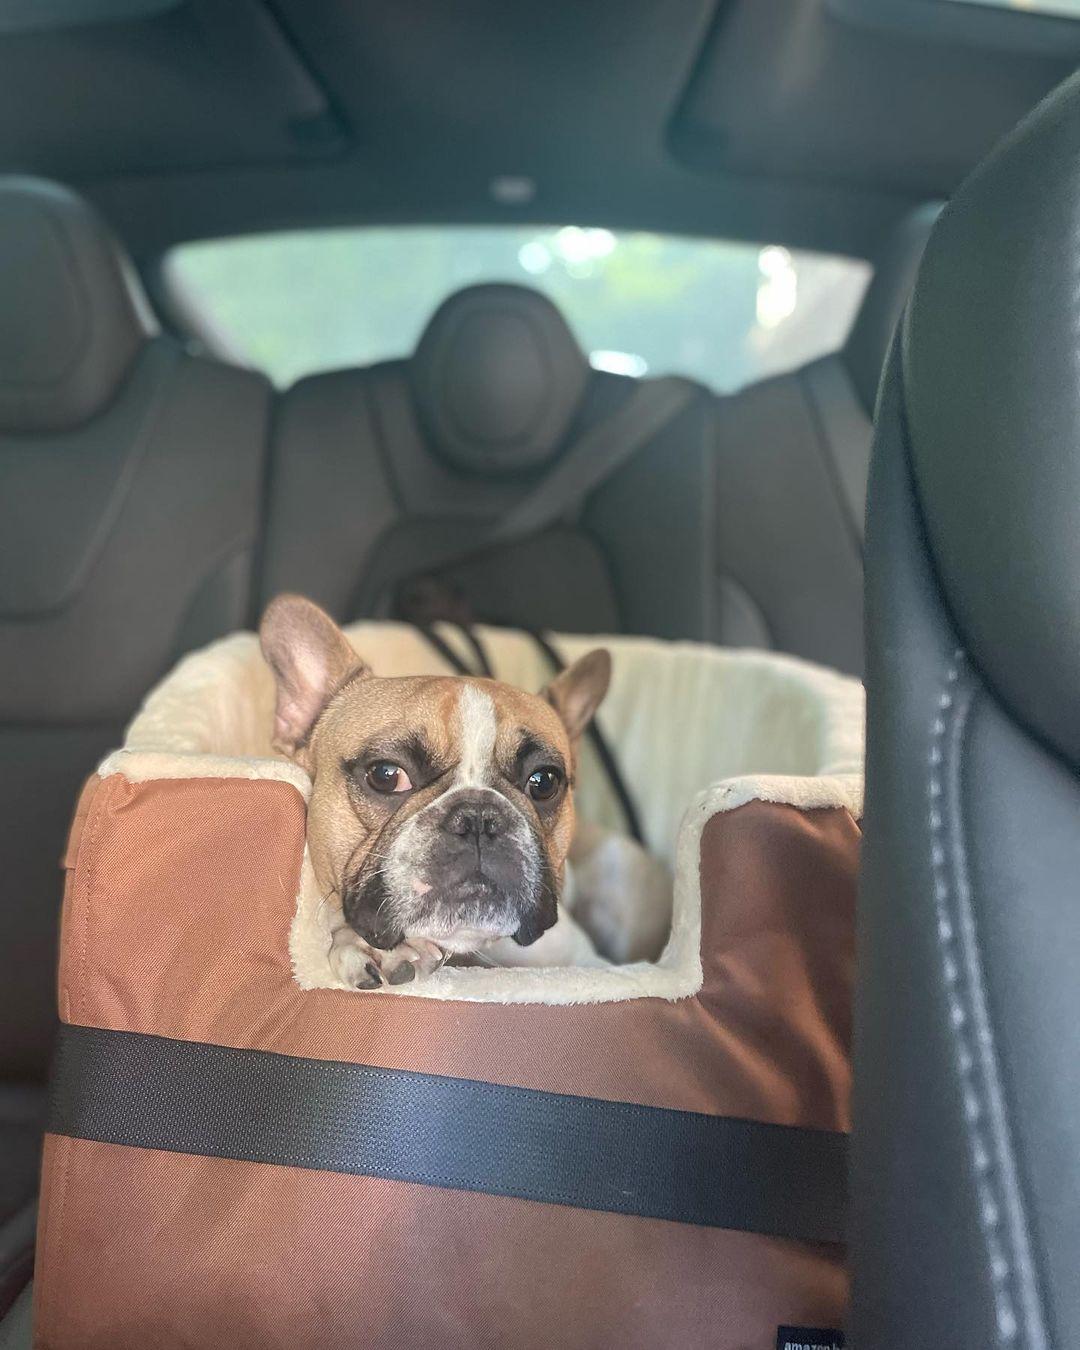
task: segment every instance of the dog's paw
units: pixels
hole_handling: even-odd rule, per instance
[[[338,979],[356,989],[371,990],[385,985],[399,985],[413,981],[417,976],[430,974],[443,963],[443,952],[433,943],[416,937],[389,950],[375,949],[350,928],[341,928],[334,935],[329,957],[332,970]]]
[[[365,942],[350,928],[341,928],[334,933],[329,958],[331,968],[336,978],[345,984],[358,989],[377,989],[383,982],[380,972],[378,958],[382,954]]]
[[[388,984],[395,985],[410,982],[419,976],[431,974],[443,964],[444,954],[440,948],[433,943],[421,938],[412,938],[387,952],[379,953],[382,958],[380,972]]]

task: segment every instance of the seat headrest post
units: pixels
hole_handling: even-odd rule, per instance
[[[4,304],[0,310],[0,432],[25,433],[66,430],[89,421],[111,401],[145,341],[156,330],[132,266],[96,211],[74,194],[57,184],[26,177],[0,177],[0,275],[3,279]]]
[[[542,467],[556,456],[578,410],[588,379],[587,361],[560,313],[546,297],[526,288],[506,283],[471,286],[447,298],[432,317],[409,364],[410,380],[423,426],[440,456],[460,471],[505,476]]]

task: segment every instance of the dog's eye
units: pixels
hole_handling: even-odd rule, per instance
[[[377,792],[384,794],[404,793],[411,790],[413,785],[404,769],[391,761],[376,761],[368,766],[365,775],[368,786]]]
[[[551,767],[544,767],[536,770],[530,775],[527,781],[527,790],[532,799],[538,801],[547,801],[554,797],[562,784],[562,774],[558,769]]]

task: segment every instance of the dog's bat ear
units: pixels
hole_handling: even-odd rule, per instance
[[[277,682],[273,747],[291,758],[301,754],[316,722],[330,700],[347,680],[371,673],[334,621],[313,602],[295,595],[283,594],[274,599],[265,611],[259,630],[262,652]]]
[[[610,653],[605,649],[595,649],[580,658],[555,678],[543,692],[543,696],[555,708],[568,732],[571,742],[575,742],[585,730],[608,690],[612,668]]]

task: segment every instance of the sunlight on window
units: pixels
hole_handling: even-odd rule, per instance
[[[555,236],[555,246],[560,256],[570,263],[584,262],[606,257],[612,253],[616,246],[616,237],[607,229],[585,229],[575,226],[568,226],[558,230]]]
[[[607,350],[595,350],[589,353],[590,364],[594,369],[640,378],[648,372],[648,365],[644,358],[636,354]]]
[[[763,329],[774,329],[793,314],[796,308],[798,295],[798,278],[790,253],[785,247],[771,246],[761,250],[757,261],[761,277],[757,290],[756,311],[757,321]]]
[[[364,365],[410,354],[433,311],[446,296],[470,284],[494,281],[533,286],[557,304],[595,368],[626,375],[684,373],[724,392],[822,355],[842,345],[870,272],[863,262],[770,246],[566,225],[553,227],[505,226],[347,228],[299,231],[191,244],[173,250],[165,275],[214,349],[265,370],[280,387],[320,370]]]
[[[958,0],[958,2],[981,6],[1021,10],[1074,19],[1080,18],[1080,0]]]
[[[548,270],[552,263],[552,253],[546,245],[538,241],[534,240],[522,245],[518,252],[518,259],[523,269],[531,275],[539,275]]]

